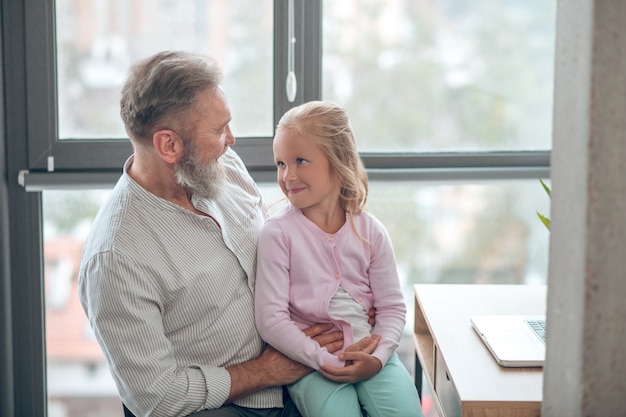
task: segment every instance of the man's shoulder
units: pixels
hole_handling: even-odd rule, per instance
[[[92,224],[85,243],[84,257],[97,252],[109,251],[118,244],[117,238],[119,233],[125,226],[125,221],[132,199],[131,192],[121,179],[112,191],[100,208]]]
[[[232,148],[228,147],[225,153],[221,157],[223,162],[227,168],[227,169],[236,171],[240,173],[244,173],[248,174],[247,167],[246,169],[245,164],[238,153],[234,150]]]
[[[243,161],[237,153],[229,147],[226,152],[222,155],[221,159],[226,169],[226,173],[227,187],[235,187],[244,190],[248,195],[258,196],[260,193],[256,184],[247,169]]]

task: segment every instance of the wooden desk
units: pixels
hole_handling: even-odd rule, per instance
[[[541,407],[543,373],[541,368],[505,368],[498,365],[480,338],[471,327],[470,315],[477,314],[545,314],[546,300],[546,286],[498,285],[460,285],[424,284],[415,286],[415,316],[414,335],[416,351],[416,384],[421,392],[423,373],[441,417],[502,417],[507,416],[522,417],[539,416]]]

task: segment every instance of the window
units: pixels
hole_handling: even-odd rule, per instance
[[[27,95],[29,161],[27,183],[37,183],[37,172],[105,171],[116,174],[131,148],[126,140],[114,141],[125,136],[117,114],[119,88],[131,63],[160,49],[189,49],[213,54],[225,70],[224,85],[234,110],[233,129],[239,140],[237,147],[245,162],[256,171],[272,171],[270,145],[274,124],[286,109],[304,101],[323,98],[340,102],[351,116],[361,150],[365,153],[368,168],[398,168],[396,159],[385,159],[391,153],[403,153],[409,168],[422,166],[417,154],[450,152],[469,157],[460,163],[475,167],[526,167],[535,172],[548,166],[550,146],[555,2],[509,0],[496,6],[486,0],[467,3],[449,0],[433,0],[426,2],[359,0],[332,2],[293,0],[293,10],[288,7],[291,1],[264,1],[252,12],[245,1],[226,2],[206,0],[182,4],[166,1],[148,4],[142,1],[119,2],[59,0],[51,11],[47,0],[37,0],[45,13],[34,7],[25,10]],[[290,63],[291,56],[298,85],[293,103],[286,98],[285,81]],[[492,158],[494,153],[513,152],[513,159],[503,163]],[[294,17],[294,31],[288,32],[289,15]],[[58,175],[58,181],[67,182],[69,177]],[[42,23],[56,18],[55,26]]]
[[[271,0],[258,1],[253,8],[245,1],[145,2],[139,1],[57,0],[56,37],[57,53],[58,121],[59,139],[64,140],[75,138],[126,138],[119,114],[119,94],[130,64],[161,50],[184,49],[209,53],[218,60],[226,75],[224,87],[231,102],[234,117],[232,129],[237,136],[271,136],[273,131],[272,96],[272,63],[273,9]]]
[[[351,117],[360,148],[364,151],[418,151],[422,152],[551,149],[551,126],[555,12],[556,2],[512,0],[497,2],[482,0],[469,2],[445,0],[418,1],[354,0],[350,1],[324,1],[323,18],[323,97],[345,105]]]
[[[78,322],[72,335],[50,330],[63,319],[76,319],[76,309],[72,279],[85,231],[102,196],[118,177],[122,164],[131,151],[117,115],[117,96],[129,64],[160,49],[192,49],[214,54],[225,70],[224,86],[234,112],[233,128],[238,138],[237,149],[270,200],[277,197],[271,154],[271,139],[276,121],[289,106],[321,97],[343,104],[350,115],[371,181],[369,209],[384,222],[393,238],[409,312],[412,308],[411,285],[416,282],[474,283],[542,283],[546,279],[548,234],[535,212],[548,213],[549,201],[536,177],[548,178],[551,129],[553,52],[556,2],[509,0],[504,2],[443,0],[415,1],[348,0],[344,1],[294,0],[295,73],[298,87],[293,104],[286,97],[289,0],[255,2],[254,11],[245,0],[177,2],[168,1],[34,0],[27,6],[15,4],[5,8],[5,56],[15,57],[4,70],[8,94],[18,97],[5,109],[14,133],[9,140],[27,144],[18,158],[24,160],[23,185],[33,193],[26,204],[32,211],[28,225],[28,241],[43,240],[43,253],[34,245],[22,255],[29,260],[12,268],[12,282],[26,297],[38,281],[37,256],[44,258],[47,370],[16,368],[15,392],[29,392],[20,407],[37,409],[42,387],[32,381],[48,376],[48,413],[54,417],[68,417],[98,396],[120,405],[110,382],[103,382],[107,372],[98,353],[85,353],[94,346],[88,327]],[[45,325],[37,320],[44,307],[35,298],[17,324],[35,334]],[[73,352],[69,338],[75,337],[91,346],[73,358],[64,357]],[[410,339],[400,347],[408,368],[413,359]],[[68,385],[69,374],[84,382],[79,388]],[[43,200],[43,224],[36,213]],[[109,405],[103,405],[99,415],[107,415]]]
[[[48,417],[78,417],[115,416],[120,414],[121,406],[118,394],[101,350],[90,327],[78,298],[77,277],[84,240],[98,209],[108,194],[105,190],[93,191],[44,191],[43,196],[44,275],[46,307],[46,337]]]

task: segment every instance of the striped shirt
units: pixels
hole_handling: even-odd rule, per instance
[[[227,177],[220,197],[214,201],[191,196],[194,206],[211,217],[200,216],[156,196],[139,186],[127,173],[133,157],[126,162],[124,172],[106,203],[101,207],[85,244],[79,275],[79,296],[92,328],[107,360],[122,400],[135,415],[166,416],[186,415],[202,409],[218,408],[224,404],[230,392],[230,376],[225,367],[254,359],[262,352],[263,344],[255,327],[253,295],[257,239],[265,217],[262,198],[240,159],[231,149],[222,158],[227,168]],[[238,405],[255,408],[282,407],[282,388],[275,387],[262,390],[236,401]]]

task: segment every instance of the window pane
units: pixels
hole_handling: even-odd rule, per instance
[[[537,212],[548,215],[550,201],[538,180],[519,180],[475,183],[431,184],[404,182],[389,183],[377,182],[371,184],[368,209],[384,223],[392,238],[400,271],[407,291],[415,283],[476,284],[546,284],[549,232],[537,217]]]
[[[324,1],[323,40],[323,98],[338,102],[346,108],[352,120],[357,140],[362,151],[448,151],[550,149],[551,140],[554,47],[556,16],[556,2],[543,0],[469,1],[447,0],[412,1],[404,0]]]
[[[130,65],[139,59],[161,50],[181,49],[208,53],[217,59],[225,73],[224,86],[230,101],[234,117],[232,127],[236,136],[271,136],[273,132],[273,97],[272,93],[273,39],[273,2],[269,0],[257,0],[252,8],[249,1],[239,0],[150,1],[146,0],[56,0],[58,110],[59,137],[63,139],[78,138],[126,138],[119,114],[119,93]]]
[[[44,269],[46,308],[46,332],[48,417],[115,417],[121,415],[121,403],[103,355],[93,334],[78,298],[77,277],[84,240],[95,215],[109,191],[44,191],[43,196],[44,247]]]

